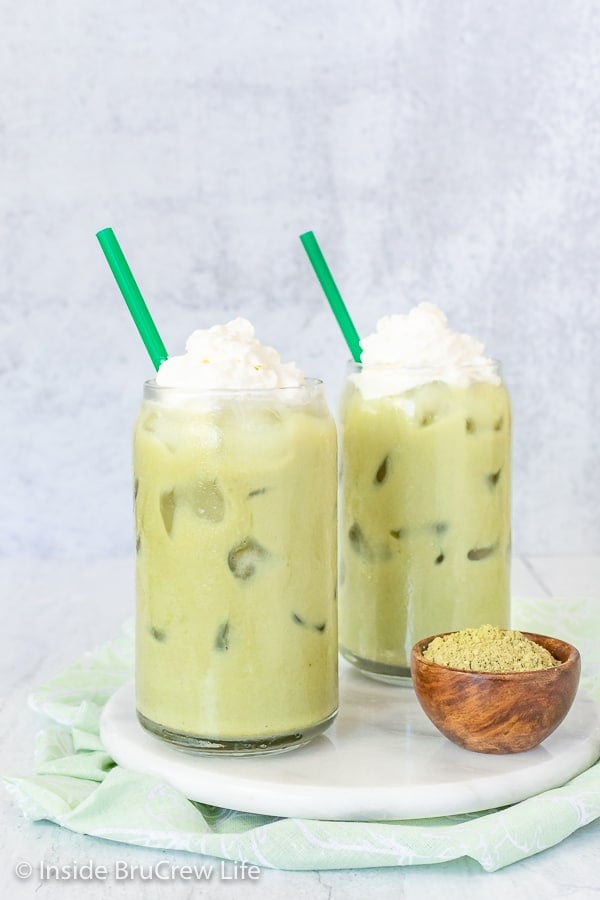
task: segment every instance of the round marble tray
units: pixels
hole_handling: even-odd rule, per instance
[[[368,679],[342,661],[340,672],[340,711],[333,726],[307,746],[280,754],[241,758],[206,757],[176,748],[145,732],[136,719],[133,683],[121,687],[105,706],[101,720],[101,739],[109,754],[120,765],[142,773],[159,776],[189,798],[211,805],[274,816],[357,821],[422,818],[473,812],[508,805],[563,784],[590,766],[600,756],[600,706],[581,689],[570,712],[562,724],[541,746],[524,753],[499,756],[470,752],[453,745],[436,730],[422,711],[411,688],[391,686]]]

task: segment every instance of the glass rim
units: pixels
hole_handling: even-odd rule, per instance
[[[303,383],[299,385],[266,387],[235,387],[231,388],[183,387],[157,384],[155,378],[143,381],[144,395],[151,393],[157,397],[163,396],[186,395],[192,397],[208,397],[250,395],[254,397],[267,396],[272,396],[278,393],[292,394],[294,392],[301,392],[317,388],[323,385],[323,379],[305,377]]]
[[[373,370],[390,370],[420,373],[442,373],[448,369],[468,372],[471,371],[486,371],[495,370],[500,371],[503,365],[499,359],[488,357],[485,362],[478,363],[458,364],[454,363],[443,365],[406,365],[400,362],[374,363],[363,364],[362,362],[357,362],[351,359],[347,360],[347,368],[354,371]]]

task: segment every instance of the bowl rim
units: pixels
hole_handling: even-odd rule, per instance
[[[498,672],[454,667],[423,658],[423,652],[432,641],[436,638],[458,633],[464,629],[457,629],[450,631],[437,633],[416,641],[411,650],[411,661],[416,660],[423,666],[434,668],[440,670],[485,678],[501,680],[505,678],[513,679],[517,677],[529,678],[533,676],[540,677],[551,677],[551,673],[576,664],[580,658],[579,650],[575,645],[554,636],[510,628],[505,630],[518,631],[527,638],[542,646],[545,645],[535,638],[556,642],[566,648],[566,658],[559,661],[558,665],[545,667],[541,669],[502,671]]]

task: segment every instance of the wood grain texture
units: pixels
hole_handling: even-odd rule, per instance
[[[503,754],[527,751],[541,743],[560,725],[572,705],[579,683],[581,664],[579,651],[569,643],[548,636],[524,632],[525,636],[544,647],[560,662],[559,666],[530,672],[498,673],[473,672],[455,669],[427,661],[422,654],[434,636],[422,640],[412,648],[411,669],[416,695],[427,716],[446,737],[463,748],[478,752]]]

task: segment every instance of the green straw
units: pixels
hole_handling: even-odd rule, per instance
[[[360,363],[361,357],[360,339],[358,334],[323,255],[313,232],[309,231],[300,235],[300,239],[342,332],[353,359],[356,363]]]
[[[157,371],[162,362],[168,358],[168,354],[120,246],[112,228],[106,228],[95,234],[99,242],[121,292],[154,366]]]

